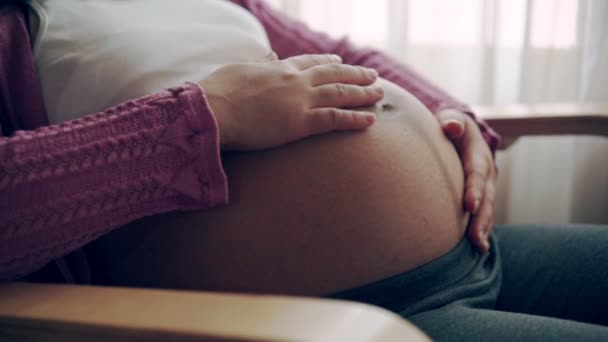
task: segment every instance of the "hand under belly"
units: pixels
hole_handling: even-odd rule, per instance
[[[222,161],[229,180],[230,202],[228,206],[202,212],[170,213],[140,220],[120,229],[95,243],[90,249],[95,254],[96,268],[110,284],[307,295],[322,295],[358,286],[409,270],[443,255],[458,243],[463,236],[468,218],[461,208],[464,178],[461,164],[455,150],[443,134],[435,118],[409,93],[386,81],[382,81],[385,88],[385,99],[374,108],[378,115],[377,122],[365,132],[332,134],[311,138],[270,151],[225,154]]]

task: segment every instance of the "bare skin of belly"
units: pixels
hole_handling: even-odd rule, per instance
[[[119,229],[91,245],[88,251],[93,254],[93,268],[107,284],[319,296],[362,285],[413,269],[446,253],[463,237],[468,219],[462,208],[464,180],[461,163],[452,145],[444,136],[436,120],[421,103],[410,94],[391,83],[381,80],[386,98],[371,109],[377,112],[377,122],[364,132],[330,134],[311,138],[268,151],[223,154],[223,164],[229,180],[230,205],[205,211],[173,213],[146,218]]]

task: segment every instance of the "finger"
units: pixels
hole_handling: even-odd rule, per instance
[[[489,249],[489,237],[493,227],[493,221],[495,209],[495,186],[493,180],[489,180],[485,188],[486,189],[481,206],[476,216],[479,220],[475,222],[475,226],[471,226],[473,233],[471,234],[476,234],[478,239],[479,239],[478,244],[480,251],[485,252]]]
[[[379,101],[383,98],[384,94],[383,88],[378,85],[368,86],[364,87],[360,86],[338,83],[334,83],[313,88],[312,103],[311,102],[313,108],[322,107],[361,107],[377,103]]]
[[[337,83],[363,85],[364,86],[374,83],[378,77],[378,73],[373,69],[343,64],[325,64],[315,66],[308,69],[305,72],[310,79],[313,86],[317,86],[332,83]]]
[[[476,250],[482,253],[486,253],[485,246],[483,236],[483,232],[482,230],[483,224],[478,216],[472,216],[471,220],[467,229],[467,236],[469,240]]]
[[[445,110],[437,113],[437,117],[444,132],[455,144],[465,133],[466,125],[465,116],[466,114],[453,110]]]
[[[306,55],[300,55],[288,58],[284,60],[287,63],[292,65],[300,70],[305,70],[314,66],[319,65],[337,63],[341,63],[342,61],[341,57],[337,55],[329,54],[310,54]]]
[[[489,243],[491,232],[493,231],[494,223],[494,219],[492,216],[492,218],[486,229],[485,234],[485,239],[487,242],[487,243],[488,249],[490,245],[490,241]]]
[[[488,251],[489,247],[487,231],[488,231],[487,226],[492,223],[493,217],[493,204],[489,203],[484,203],[480,208],[477,214],[473,216],[468,229],[468,237],[471,242],[480,252],[484,253]]]
[[[491,154],[485,142],[478,131],[476,131],[477,127],[472,127],[465,131],[459,151],[463,165],[466,183],[465,187],[464,206],[466,210],[474,214],[478,209],[485,191],[486,183],[494,166]]]
[[[375,115],[374,113],[340,109],[334,108],[319,108],[312,110],[305,116],[307,120],[308,135],[319,134],[339,130],[357,130],[366,128],[375,122]]]
[[[484,229],[484,237],[487,241],[490,235],[493,225],[493,220],[495,211],[496,203],[496,190],[495,177],[491,176],[487,183],[485,187],[485,191],[482,206],[486,206],[488,207],[485,212],[488,213],[489,211],[489,222]]]
[[[473,214],[476,214],[480,206],[483,199],[483,195],[486,190],[487,177],[487,167],[481,162],[467,162],[465,158],[465,177],[466,183],[464,201],[465,209]]]

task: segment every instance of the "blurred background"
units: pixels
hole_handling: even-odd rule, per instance
[[[305,22],[312,28],[336,37],[350,36],[355,44],[375,47],[412,66],[459,99],[470,104],[492,105],[498,104],[561,102],[608,102],[608,1],[602,0],[313,0],[268,0],[276,7]],[[499,198],[496,223],[562,223],[575,222],[608,224],[608,139],[600,137],[567,136],[563,137],[533,137],[520,139],[508,150],[497,155],[499,170]]]

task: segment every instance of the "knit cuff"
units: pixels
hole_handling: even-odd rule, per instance
[[[188,82],[184,85],[185,91],[180,94],[179,100],[187,105],[183,107],[188,109],[185,114],[190,127],[199,133],[192,137],[194,143],[200,152],[200,156],[195,156],[194,161],[194,167],[204,179],[200,184],[203,188],[201,190],[205,198],[202,200],[210,207],[217,205],[224,205],[228,203],[228,184],[226,175],[223,169],[221,161],[219,127],[203,89],[197,84]]]

